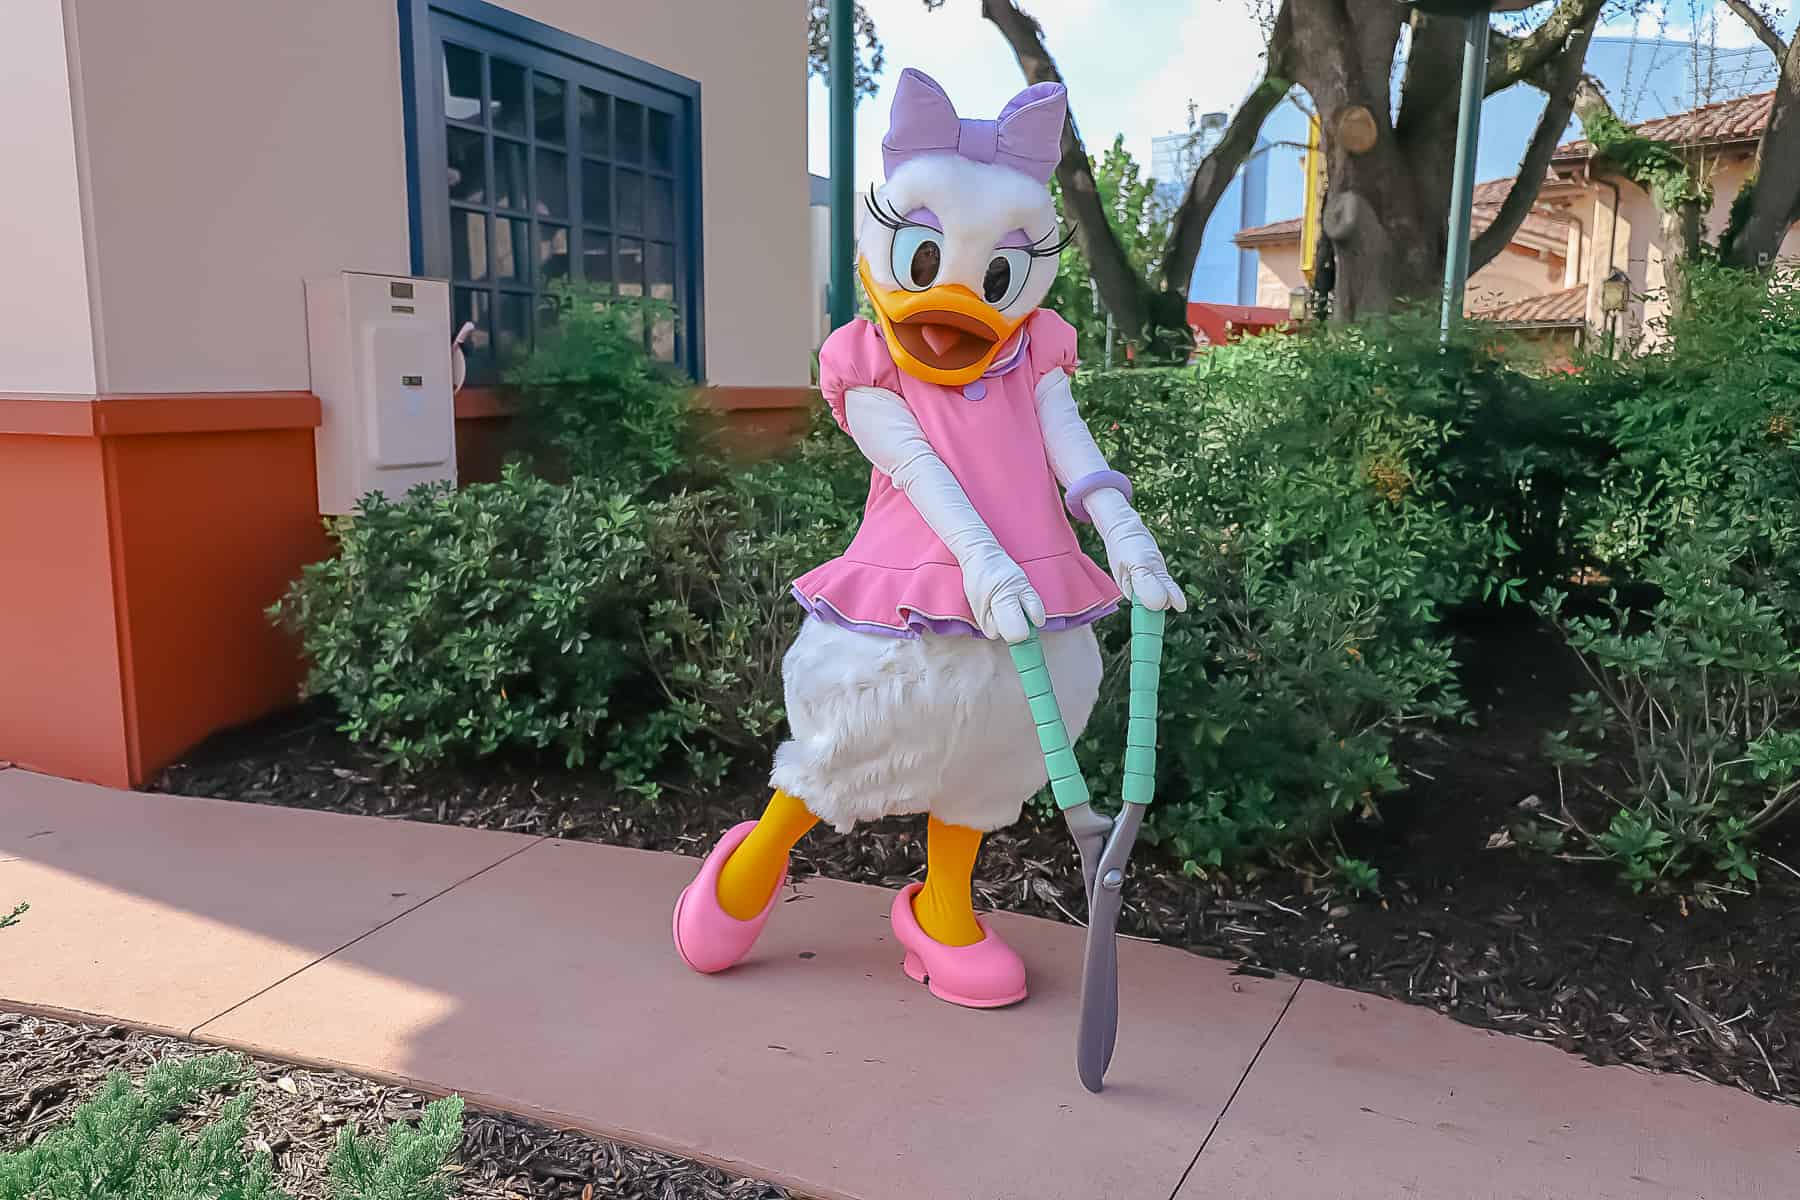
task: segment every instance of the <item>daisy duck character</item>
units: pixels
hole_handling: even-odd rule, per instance
[[[971,878],[982,836],[1017,821],[1025,801],[1046,785],[1046,761],[1008,647],[1037,632],[1070,733],[1085,726],[1100,688],[1102,663],[1092,623],[1116,611],[1124,591],[1149,610],[1185,609],[1185,599],[1131,502],[1129,481],[1109,467],[1077,410],[1069,382],[1077,363],[1074,329],[1041,304],[1056,274],[1062,245],[1047,184],[1059,157],[1067,100],[1061,84],[1037,84],[1017,94],[994,120],[961,119],[935,81],[911,68],[901,73],[883,146],[886,183],[870,193],[858,237],[858,271],[878,319],[855,321],[832,334],[820,352],[821,391],[834,416],[873,466],[864,520],[845,553],[797,579],[792,590],[809,614],[782,664],[790,738],[775,752],[771,800],[761,818],[726,832],[675,906],[674,939],[682,959],[697,972],[721,972],[746,956],[772,913],[794,845],[820,819],[846,833],[857,823],[902,814],[928,814],[927,877],[897,895],[890,914],[908,974],[942,1000],[978,1009],[1008,1006],[1028,995],[1023,961],[972,909]],[[1102,570],[1080,551],[1069,517],[1093,522],[1105,542],[1111,573]]]

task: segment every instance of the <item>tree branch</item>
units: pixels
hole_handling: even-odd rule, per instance
[[[1075,127],[1072,111],[1065,121],[1062,137],[1062,155],[1055,170],[1067,215],[1074,220],[1076,238],[1101,297],[1127,341],[1142,341],[1150,307],[1149,288],[1132,266],[1105,213],[1089,157]],[[1044,43],[1042,27],[1012,0],[982,0],[982,14],[1005,37],[1028,83],[1064,82]]]
[[[1285,2],[1277,15],[1269,46],[1267,74],[1234,113],[1220,141],[1207,153],[1195,171],[1173,220],[1160,274],[1162,290],[1186,296],[1204,232],[1217,204],[1254,146],[1258,134],[1270,114],[1290,91],[1293,84],[1285,77],[1285,61],[1291,39],[1291,24]]]
[[[1470,251],[1469,272],[1471,276],[1494,259],[1513,240],[1536,201],[1557,146],[1578,103],[1586,107],[1606,101],[1596,85],[1583,74],[1584,59],[1598,19],[1597,11],[1593,19],[1576,27],[1562,56],[1554,61],[1544,109],[1523,158],[1513,184],[1493,222],[1473,240]]]
[[[1800,34],[1792,38],[1781,61],[1781,74],[1771,104],[1769,120],[1759,144],[1755,177],[1744,186],[1753,188],[1746,220],[1726,250],[1733,265],[1763,269],[1774,261],[1791,226],[1800,218]]]
[[[1772,51],[1778,61],[1787,58],[1788,46],[1768,17],[1746,0],[1725,0],[1726,4],[1739,18],[1743,20],[1757,38]]]
[[[1538,28],[1523,37],[1513,37],[1496,31],[1490,34],[1489,64],[1486,94],[1492,95],[1526,79],[1543,68],[1564,51],[1571,34],[1579,28],[1592,26],[1601,13],[1606,0],[1559,0],[1557,7]]]

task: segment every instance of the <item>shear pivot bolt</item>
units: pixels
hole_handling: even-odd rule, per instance
[[[1122,872],[1116,868],[1108,871],[1100,878],[1101,885],[1109,890],[1118,890],[1122,884]]]

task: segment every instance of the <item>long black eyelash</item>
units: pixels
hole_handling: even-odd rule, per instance
[[[871,185],[869,192],[865,200],[866,206],[872,217],[883,225],[896,231],[916,224],[907,220],[890,206],[885,206],[877,196],[875,186]]]
[[[1052,244],[1048,244],[1056,235],[1056,230],[1052,230],[1036,243],[1027,248],[1028,255],[1034,258],[1058,257],[1064,249],[1073,242],[1076,232],[1075,226],[1071,223],[1063,237]]]

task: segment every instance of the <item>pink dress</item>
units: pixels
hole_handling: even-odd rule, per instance
[[[1112,578],[1080,550],[1043,443],[1036,401],[1037,384],[1053,368],[1074,374],[1076,331],[1057,314],[1040,308],[1028,317],[1016,338],[982,379],[961,389],[923,382],[898,370],[876,325],[861,318],[833,332],[820,351],[821,390],[836,420],[846,431],[845,392],[854,387],[875,387],[898,393],[1005,552],[1018,563],[1045,604],[1048,631],[1084,625],[1115,611],[1122,597]],[[964,592],[961,566],[901,491],[881,471],[873,471],[863,522],[845,553],[798,578],[793,593],[814,616],[851,630],[895,637],[916,637],[921,633],[981,636]]]

